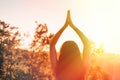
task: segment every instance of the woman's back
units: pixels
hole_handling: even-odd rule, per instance
[[[69,64],[63,65],[65,64],[59,65],[59,62],[58,65],[57,64],[58,67],[56,69],[56,80],[84,80],[85,71],[84,66],[79,62],[81,61],[77,61],[73,60],[75,61],[69,61]]]
[[[61,48],[60,53],[59,59],[56,67],[56,73],[55,71],[56,75],[57,80],[84,80],[84,76],[85,70],[83,69],[84,67],[83,62],[82,62],[79,49],[77,45],[74,41],[68,41],[64,42],[64,43]]]

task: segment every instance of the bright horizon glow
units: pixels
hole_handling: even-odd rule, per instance
[[[24,42],[24,44],[27,43],[28,45],[32,37],[34,30],[35,26],[36,28],[35,21],[37,21],[42,24],[46,23],[48,27],[49,32],[54,33],[55,33],[62,27],[64,23],[66,18],[67,10],[70,9],[71,13],[71,17],[74,24],[91,40],[95,42],[98,46],[102,43],[104,47],[106,52],[115,53],[120,53],[120,34],[119,28],[120,26],[119,22],[120,20],[120,1],[118,0],[69,0],[71,1],[65,0],[51,0],[53,1],[45,0],[19,0],[21,1],[13,0],[1,0],[0,3],[0,19],[10,24],[20,28],[20,32],[23,33],[30,33],[31,37]],[[74,33],[70,30],[72,29],[67,29],[65,33],[64,32],[65,37],[62,36],[62,39],[65,39],[63,40],[59,40],[58,46],[59,45],[61,45],[63,41],[69,39],[71,39],[71,36],[73,36],[76,34],[71,34]],[[75,39],[78,44],[78,42],[79,40],[76,35],[76,37],[73,39]],[[69,34],[70,36],[68,37],[67,35]]]

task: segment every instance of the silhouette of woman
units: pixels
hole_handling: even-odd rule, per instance
[[[89,40],[87,38],[78,28],[74,26],[71,20],[70,15],[70,11],[68,11],[66,22],[62,28],[57,32],[53,38],[50,43],[50,52],[51,66],[54,74],[56,78],[56,80],[85,80],[85,75],[87,71],[87,67],[89,62],[90,44]],[[83,54],[84,55],[81,55],[79,49],[77,45],[74,41],[68,41],[64,42],[60,50],[60,55],[58,61],[57,59],[57,55],[56,51],[55,46],[59,38],[62,33],[67,27],[69,24],[70,26],[78,35],[82,41],[83,45],[84,45]]]

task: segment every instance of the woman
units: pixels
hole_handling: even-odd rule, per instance
[[[73,24],[70,18],[70,13],[68,10],[68,13],[65,25],[59,30],[53,38],[50,43],[50,53],[51,65],[53,66],[51,66],[53,70],[54,75],[55,73],[56,80],[85,80],[85,75],[87,71],[87,68],[89,60],[89,54],[90,50],[89,52],[90,46],[89,41],[85,35],[76,27]],[[59,38],[62,33],[68,26],[69,24],[70,26],[78,35],[82,41],[84,46],[83,53],[83,57],[80,53],[79,49],[77,45],[74,41],[68,41],[64,42],[60,50],[60,55],[58,61],[57,58],[57,53],[55,47],[56,44]]]

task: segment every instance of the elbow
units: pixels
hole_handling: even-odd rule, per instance
[[[51,40],[50,43],[50,47],[55,46],[55,41]]]

